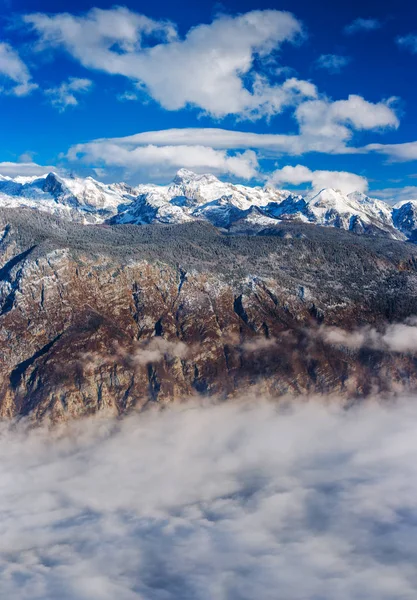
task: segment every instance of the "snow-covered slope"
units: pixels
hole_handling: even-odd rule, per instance
[[[346,195],[335,189],[325,189],[316,194],[304,198],[284,190],[278,190],[268,187],[250,187],[222,182],[212,175],[198,175],[183,169],[178,172],[171,186],[140,186],[136,188],[140,195],[136,202],[114,217],[113,222],[124,223],[138,223],[158,221],[165,222],[183,222],[188,219],[206,219],[216,226],[228,228],[238,221],[240,230],[245,221],[252,225],[256,222],[261,226],[269,226],[278,220],[294,220],[341,228],[359,233],[384,234],[393,238],[404,239],[403,233],[395,228],[393,222],[392,207],[381,201],[357,192]],[[181,212],[173,211],[172,206],[181,208]]]
[[[393,208],[393,222],[395,227],[409,237],[415,239],[417,230],[417,199],[415,200],[402,201],[396,204]]]
[[[357,191],[346,195],[337,190],[329,188],[304,197],[270,187],[252,187],[222,182],[211,174],[199,175],[182,168],[169,186],[148,184],[132,187],[123,183],[105,184],[92,178],[62,177],[53,172],[40,177],[0,177],[0,207],[15,207],[26,206],[41,210],[84,223],[145,224],[156,222],[165,223],[183,223],[194,220],[206,220],[220,228],[234,228],[240,231],[272,226],[280,221],[293,220],[346,229],[359,233],[382,235],[398,239],[407,239],[417,227],[417,200],[399,204],[394,207]]]
[[[400,237],[394,228],[392,214],[392,207],[379,200],[371,198],[360,192],[355,192],[345,195],[335,189],[324,189],[317,194],[309,198],[307,202],[306,212],[309,216],[311,221],[321,225],[327,225],[354,231],[358,233],[369,233],[382,231],[394,237]]]
[[[112,219],[113,223],[174,222],[184,222],[188,220],[202,219],[209,221],[216,226],[228,228],[235,222],[249,216],[253,208],[258,208],[267,217],[268,206],[277,205],[290,196],[290,192],[267,187],[251,187],[222,182],[211,174],[199,175],[182,168],[176,175],[170,186],[142,185],[137,187],[138,199],[132,205],[128,206]]]
[[[119,207],[125,203],[131,203],[136,196],[134,189],[124,184],[115,184],[107,185],[97,181],[90,177],[84,178],[63,178],[54,173],[50,173],[40,177],[19,177],[13,178],[1,177],[0,182],[0,207],[12,207],[27,206],[86,223],[101,222],[117,213]]]

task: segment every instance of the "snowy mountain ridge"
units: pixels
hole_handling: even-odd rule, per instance
[[[403,240],[413,236],[417,226],[417,200],[403,201],[393,206],[359,192],[345,194],[335,189],[329,188],[303,196],[270,187],[253,187],[223,182],[213,175],[208,174],[198,175],[186,169],[180,169],[170,185],[143,184],[133,187],[123,183],[104,184],[92,178],[66,177],[51,173],[36,177],[10,177],[0,176],[0,207],[27,207],[51,213],[64,218],[83,223],[137,224],[162,223],[183,223],[196,220],[207,220],[217,227],[240,231],[272,226],[280,221],[297,221],[339,228],[374,235],[384,235],[394,239]]]

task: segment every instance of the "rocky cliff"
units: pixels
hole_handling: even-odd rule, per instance
[[[352,398],[363,398],[376,390],[389,391],[400,385],[412,389],[417,385],[416,359],[412,353],[391,352],[377,348],[355,348],[327,342],[320,333],[322,327],[334,325],[349,330],[368,324],[377,330],[417,313],[417,247],[406,243],[360,236],[348,232],[300,224],[280,224],[258,236],[224,235],[209,224],[131,226],[79,225],[28,209],[3,209],[0,213],[0,416],[30,415],[37,420],[47,416],[55,420],[77,417],[108,408],[119,414],[151,402],[181,401],[195,394],[210,394],[225,399],[250,390],[275,396],[286,394],[337,393]]]

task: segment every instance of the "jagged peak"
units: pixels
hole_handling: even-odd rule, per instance
[[[340,191],[342,190],[331,188],[324,188],[319,191],[314,191],[306,197],[310,205],[320,201],[339,201],[348,197]]]
[[[417,207],[417,199],[408,199],[406,200],[402,200],[393,205],[393,209],[398,209],[403,207],[404,206],[409,205],[413,207]]]
[[[199,176],[194,172],[185,168],[180,168],[177,172],[173,180],[174,183],[182,183],[185,181],[193,180],[197,178]]]
[[[212,174],[209,173],[199,174],[185,168],[183,168],[178,170],[172,182],[177,185],[185,184],[193,182],[219,182],[218,178]]]
[[[50,181],[56,181],[60,183],[64,183],[64,180],[57,172],[53,171],[52,171],[47,174],[48,175],[42,176],[39,178],[41,179],[45,178],[44,179],[49,182]]]
[[[346,195],[350,198],[361,201],[368,201],[373,199],[370,196],[363,192],[357,191],[353,191]]]

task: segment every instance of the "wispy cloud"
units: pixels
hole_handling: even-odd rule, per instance
[[[133,91],[125,91],[117,96],[118,100],[122,101],[134,101],[138,100],[138,94]]]
[[[403,162],[417,160],[417,141],[411,141],[413,142],[408,142],[393,144],[373,143],[368,145],[363,148],[357,150],[367,152],[374,152],[388,156],[393,161]]]
[[[396,38],[396,40],[397,44],[401,47],[403,47],[409,50],[414,54],[416,54],[417,52],[417,34],[413,33],[415,34],[409,34],[404,36],[400,36]]]
[[[373,31],[378,29],[382,27],[382,23],[378,19],[372,18],[357,18],[349,24],[344,28],[344,32],[349,35],[351,35],[360,32]]]
[[[374,197],[382,199],[391,204],[395,204],[402,201],[417,200],[417,186],[404,186],[400,187],[394,187],[378,189],[372,190],[371,194]]]
[[[58,108],[62,112],[66,110],[69,107],[78,106],[78,101],[77,94],[84,94],[92,89],[92,80],[81,78],[70,77],[67,81],[63,82],[57,87],[46,89],[44,93],[49,97],[51,104]]]
[[[0,162],[0,175],[12,177],[21,176],[33,176],[42,175],[56,170],[56,167],[49,165],[44,166],[38,164],[31,161],[23,160],[25,161],[13,162]]]
[[[0,43],[0,75],[13,85],[8,85],[4,88],[0,89],[0,91],[18,96],[24,96],[29,94],[38,87],[32,80],[31,75],[28,68],[14,48],[5,42]]]
[[[415,597],[417,589],[416,563],[417,409],[415,399],[389,407],[368,404],[345,412],[334,405],[327,408],[317,401],[281,409],[258,398],[254,401],[207,406],[193,404],[159,412],[151,411],[116,421],[100,416],[53,431],[1,425],[0,446],[0,510],[1,514],[0,585],[2,597],[26,600],[111,600],[227,598],[233,600],[276,599],[276,589],[285,600],[304,598],[388,600]]]
[[[333,74],[337,74],[341,72],[343,68],[347,66],[351,62],[351,58],[347,56],[331,54],[323,54],[316,60],[315,65],[316,68],[323,69]]]

